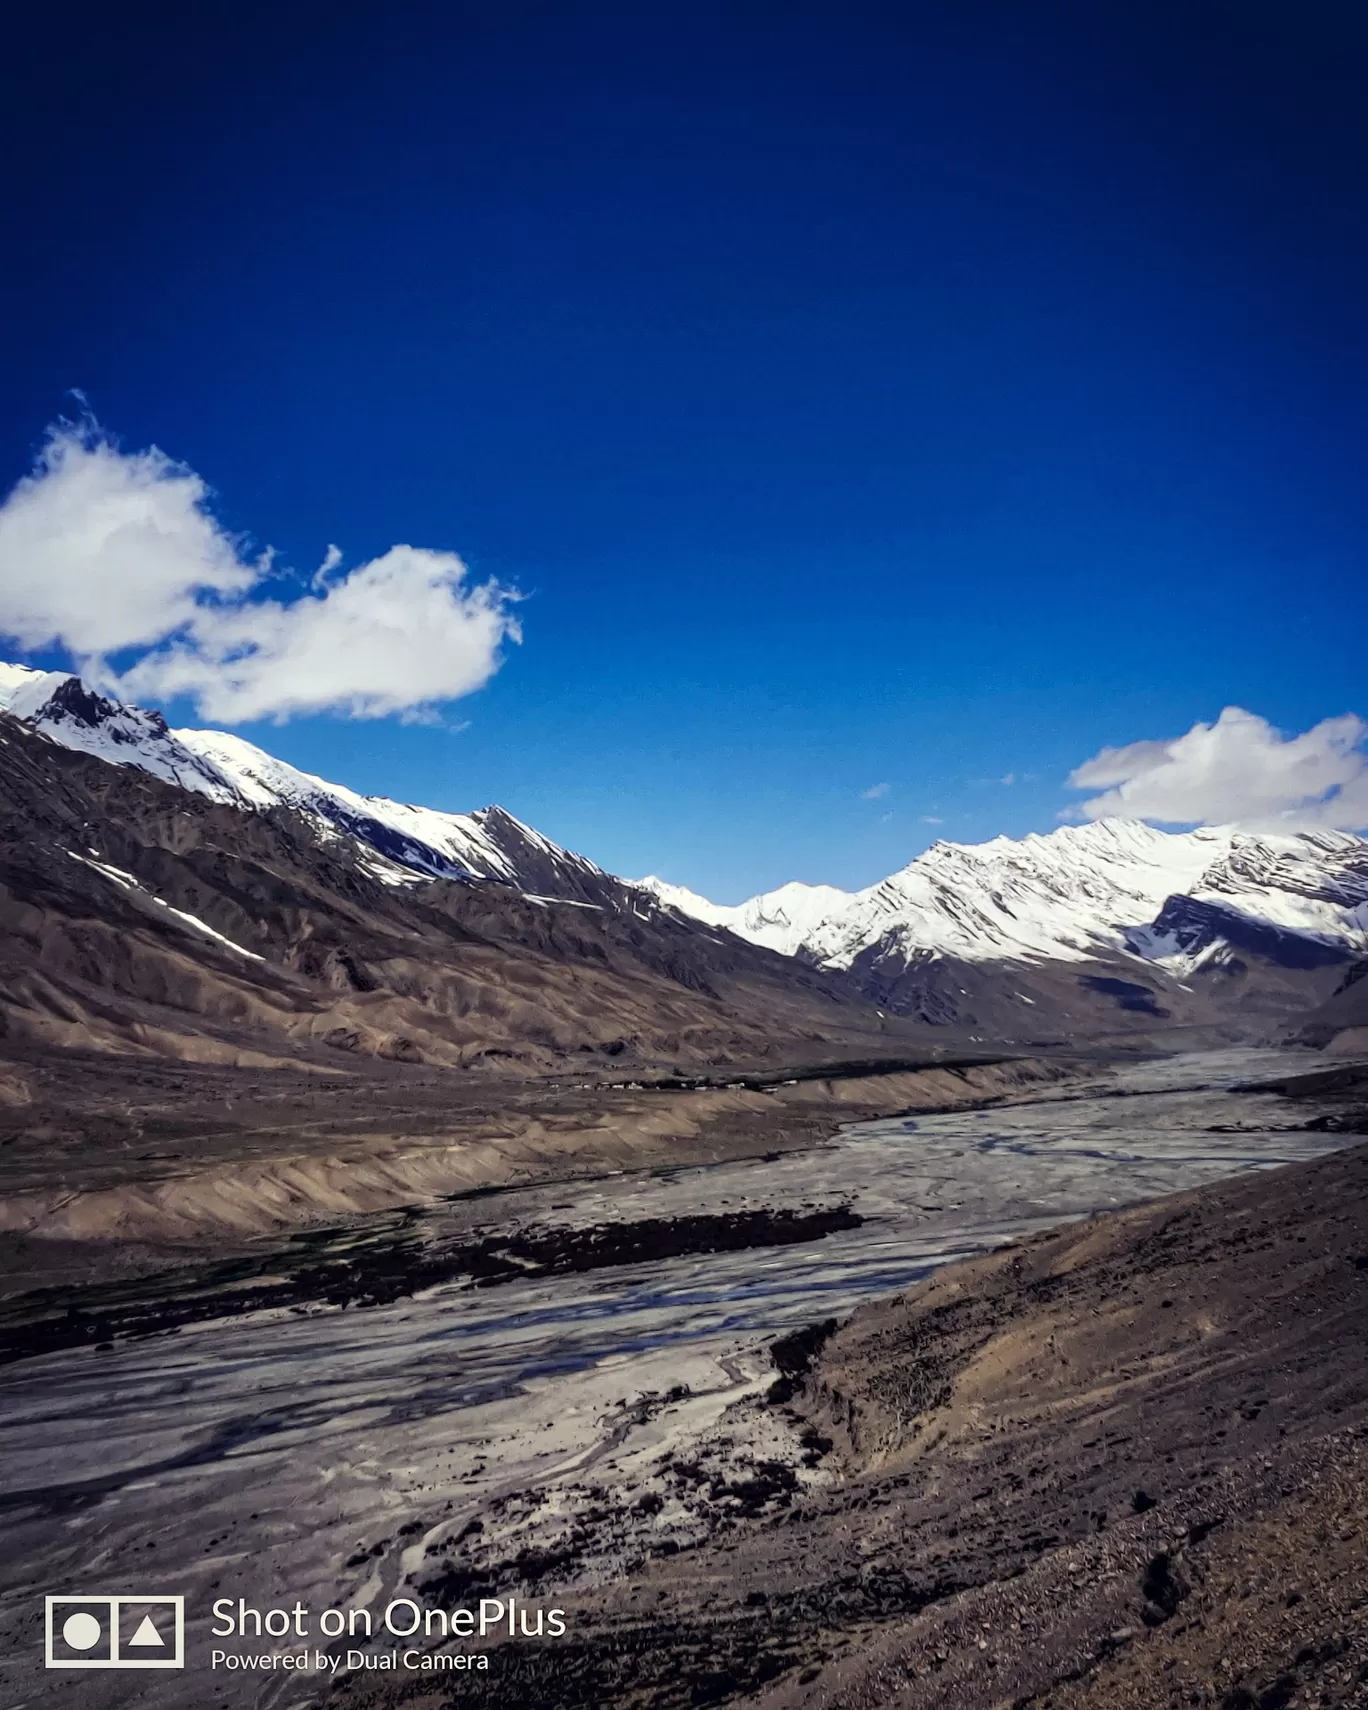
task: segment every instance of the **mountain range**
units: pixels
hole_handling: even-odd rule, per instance
[[[78,679],[6,667],[0,688],[8,710],[0,710],[0,1055],[30,1061],[56,1050],[153,1057],[191,1064],[352,1074],[346,1063],[428,1065],[527,1075],[647,1064],[689,1072],[709,1064],[906,1055],[910,1025],[878,1016],[845,980],[686,918],[498,810],[452,816],[359,796],[294,770],[249,745],[216,733],[171,732],[159,715],[101,697]]]
[[[1107,820],[975,845],[938,842],[893,876],[858,892],[794,882],[738,905],[720,905],[661,879],[622,880],[494,806],[460,815],[358,793],[299,770],[227,732],[170,728],[160,713],[116,701],[72,675],[0,663],[0,714],[41,739],[49,784],[36,781],[31,749],[23,787],[0,753],[0,778],[36,819],[78,781],[48,750],[84,757],[84,843],[58,832],[51,848],[98,881],[85,900],[98,914],[150,899],[141,916],[198,939],[200,953],[262,970],[330,981],[328,1011],[365,999],[366,1025],[350,1014],[308,1035],[431,1060],[469,1062],[490,1051],[543,1068],[569,1048],[612,1049],[653,1061],[762,1057],[795,1031],[816,1051],[903,1024],[1023,1045],[1178,1028],[1213,1028],[1241,1036],[1298,1022],[1325,1032],[1318,1005],[1357,1024],[1358,976],[1368,954],[1368,841],[1342,832],[1255,834],[1220,827],[1168,833],[1136,821]],[[406,965],[451,959],[431,914],[479,927],[497,953],[480,976],[505,994],[454,1006],[503,1016],[483,1029],[454,1026],[450,1001],[407,989],[433,982],[405,975],[406,1023],[376,1026],[392,957],[361,954],[337,925],[339,874],[353,911],[364,888],[372,917],[404,923]],[[291,923],[240,895],[235,903],[171,879],[191,826],[253,826],[238,839],[245,849],[272,840],[277,882],[284,838],[337,942],[313,919]],[[711,1011],[678,1026],[678,990],[663,1004],[638,990],[605,1003],[606,1029],[563,990],[592,976],[665,981]],[[511,968],[531,952],[558,969],[523,974],[528,1011],[511,1024],[505,998]],[[537,1006],[577,1016],[563,1037]],[[10,865],[26,835],[13,819]],[[143,876],[155,846],[158,891]]]
[[[387,884],[409,884],[432,878],[491,879],[535,891],[540,873],[557,894],[595,902],[603,872],[592,863],[557,846],[497,807],[473,814],[449,814],[377,797],[366,797],[290,766],[227,731],[170,729],[160,713],[107,699],[75,676],[0,663],[0,708],[64,747],[122,766],[130,766],[206,799],[251,811],[286,808],[301,814],[324,838],[347,837],[369,872]]]
[[[1084,960],[1116,950],[1190,974],[1218,954],[1216,936],[1258,932],[1270,953],[1279,940],[1311,964],[1368,949],[1368,840],[1334,830],[1261,836],[1218,827],[1171,834],[1135,820],[1107,819],[1014,840],[1003,836],[976,846],[939,841],[897,874],[853,894],[827,886],[791,883],[730,908],[653,877],[641,882],[664,902],[754,942],[834,968],[849,969],[871,954],[932,952],[972,960]]]

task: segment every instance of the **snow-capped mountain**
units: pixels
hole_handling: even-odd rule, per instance
[[[939,841],[898,873],[860,892],[793,882],[738,905],[721,905],[656,877],[626,884],[495,807],[458,815],[359,793],[290,766],[240,738],[221,731],[170,729],[161,714],[110,700],[74,676],[0,663],[0,707],[67,748],[142,770],[186,790],[248,810],[288,809],[307,818],[325,839],[346,838],[375,877],[397,886],[434,878],[489,881],[514,887],[535,900],[650,907],[642,893],[679,914],[809,964],[853,975],[858,988],[893,1006],[902,973],[914,970],[923,1006],[929,962],[1042,964],[1147,963],[1177,981],[1248,952],[1293,968],[1315,968],[1368,950],[1368,840],[1337,831],[1258,836],[1220,827],[1170,834],[1137,821],[1109,820],[975,845]]]
[[[210,799],[257,811],[286,807],[306,817],[325,835],[352,838],[373,875],[398,885],[435,877],[488,880],[512,885],[530,895],[594,902],[604,886],[615,883],[591,862],[558,846],[499,807],[489,807],[470,814],[452,814],[358,793],[290,766],[239,737],[220,731],[170,728],[160,713],[123,704],[99,694],[77,676],[0,663],[0,711],[7,711],[60,744],[118,765],[131,766]]]
[[[4,713],[0,725],[0,1058],[70,1052],[101,1054],[96,1079],[54,1073],[52,1083],[97,1085],[102,1110],[108,1101],[105,1057],[161,1058],[178,1063],[175,1094],[222,1126],[221,1099],[245,1070],[244,1098],[262,1069],[351,1077],[368,1062],[491,1073],[499,1077],[613,1075],[716,1073],[720,1064],[763,1066],[925,1055],[912,1023],[879,1014],[849,982],[695,921],[553,846],[496,809],[454,825],[405,818],[391,802],[372,803],[268,766],[268,757],[216,744],[188,789],[185,733],[169,733],[129,709],[95,707],[63,684],[41,685],[29,709],[73,745]],[[431,867],[441,852],[492,853],[518,883],[445,881],[370,882],[361,865],[393,875],[367,838],[396,820],[432,841],[400,852]],[[424,1133],[448,1120],[447,1094],[426,1080],[413,1109]],[[307,1083],[296,1080],[292,1106],[318,1117]],[[338,824],[358,804],[371,818]],[[94,757],[104,739],[118,762]]]
[[[719,905],[685,888],[651,876],[637,882],[661,902],[710,925],[725,927],[745,939],[791,956],[803,949],[820,925],[851,900],[851,894],[830,886],[791,882],[739,905]]]
[[[78,677],[66,673],[41,671],[0,662],[0,711],[8,712],[63,745],[119,765],[133,765],[173,784],[220,801],[238,801],[238,794],[231,781],[207,764],[171,732],[160,713],[118,703],[99,696]]]
[[[976,846],[939,841],[899,873],[856,894],[794,883],[729,908],[654,878],[643,882],[660,900],[745,937],[831,968],[848,969],[876,955],[881,965],[930,953],[972,961],[1005,960],[1081,962],[1117,952],[1149,961],[1191,963],[1244,921],[1345,952],[1368,949],[1368,840],[1335,831],[1259,837],[1220,827],[1170,834],[1136,821],[1107,820],[1014,839],[1000,837]],[[1199,950],[1191,910],[1181,925],[1164,912],[1176,898],[1208,906]],[[1229,930],[1219,934],[1211,924],[1219,913]]]

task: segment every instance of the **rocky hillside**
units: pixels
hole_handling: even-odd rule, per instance
[[[1110,820],[1015,840],[1003,837],[973,847],[941,841],[889,879],[855,894],[795,883],[729,908],[653,878],[642,883],[670,906],[817,966],[844,972],[880,1006],[929,1020],[1014,1033],[1009,1005],[1012,1000],[1065,1016],[1076,1015],[1081,991],[1189,1019],[1202,1010],[1209,1019],[1297,1014],[1328,996],[1355,957],[1368,948],[1368,840],[1338,831],[1259,837],[1219,827],[1170,834],[1139,822]]]
[[[1296,1036],[1300,1042],[1319,1047],[1330,1047],[1337,1053],[1368,1056],[1368,957],[1354,962],[1344,973],[1342,979],[1327,1000],[1308,1015],[1297,1031]]]
[[[295,806],[243,807],[56,744],[29,726],[0,715],[0,1033],[12,1043],[147,1054],[201,1062],[340,1066],[365,1057],[532,1073],[582,1062],[693,1066],[714,1062],[890,1052],[909,1026],[880,1020],[841,980],[687,919],[599,872],[567,870],[511,820],[490,814],[483,824],[521,857],[537,882],[561,878],[577,897],[528,894],[508,884],[379,875],[367,853]]]
[[[1368,943],[1368,842],[1338,832],[1260,839],[1217,828],[1172,835],[1135,822],[1111,821],[975,846],[938,843],[899,873],[859,894],[793,883],[732,909],[656,879],[627,883],[495,806],[454,814],[360,793],[301,771],[227,732],[170,728],[159,713],[110,700],[76,677],[0,663],[0,704],[27,731],[124,779],[101,787],[86,846],[66,853],[95,876],[87,908],[141,909],[143,922],[196,919],[201,951],[235,959],[239,978],[316,977],[319,952],[278,934],[251,885],[233,908],[215,895],[199,911],[153,889],[172,915],[138,899],[144,880],[109,854],[124,834],[125,799],[141,801],[152,781],[172,791],[156,818],[239,825],[244,850],[288,825],[295,858],[389,893],[366,907],[407,923],[404,955],[379,957],[391,974],[345,976],[338,955],[360,968],[359,952],[334,946],[322,954],[334,1021],[287,1029],[335,1048],[462,1064],[507,1052],[509,1062],[544,1067],[581,1048],[615,1050],[627,1061],[694,1063],[748,1058],[793,1037],[802,1060],[821,1055],[833,1037],[827,1009],[802,1021],[792,1004],[836,1005],[856,1031],[898,1031],[897,1016],[957,1049],[996,1044],[1025,1049],[1083,1041],[1202,1042],[1283,1034],[1334,993]],[[566,976],[518,984],[503,950],[603,974],[603,965],[667,981],[668,1002],[628,997],[561,991]],[[434,911],[489,939],[488,963],[465,951],[457,990],[439,970],[449,952],[426,924]],[[696,1006],[725,999],[717,973],[760,981],[764,1002],[741,1002],[733,1022]],[[83,1014],[70,1040],[133,1037]],[[53,1013],[42,1036],[68,1039]],[[144,1037],[166,1046],[161,1018]],[[41,785],[30,790],[42,821]]]
[[[286,808],[308,821],[322,838],[347,840],[366,870],[393,885],[409,884],[433,877],[494,880],[530,892],[595,901],[616,882],[586,858],[563,849],[497,806],[467,814],[452,814],[356,792],[293,767],[229,732],[170,728],[159,712],[110,700],[75,676],[0,663],[0,708],[59,745],[156,778],[208,800],[255,812]]]

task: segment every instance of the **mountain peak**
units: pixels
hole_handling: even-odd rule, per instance
[[[53,697],[64,684],[81,681],[70,673],[45,671],[25,666],[0,662],[0,711],[10,712],[14,717],[26,720],[33,718]]]
[[[78,676],[72,675],[59,683],[41,709],[43,716],[51,720],[66,719],[92,730],[115,721],[123,711],[136,711],[141,725],[163,737],[169,730],[164,716],[155,709],[128,709],[102,695]]]
[[[656,879],[646,882],[664,901],[749,939],[843,970],[867,960],[880,967],[930,953],[970,960],[1081,961],[1103,954],[1140,955],[1148,929],[1174,896],[1204,899],[1325,944],[1368,948],[1368,841],[1341,833],[1262,838],[1221,826],[1171,833],[1134,819],[1113,818],[972,845],[940,839],[900,871],[856,894],[791,883],[728,909]]]
[[[132,766],[195,793],[254,812],[284,807],[307,818],[329,838],[351,838],[372,875],[391,885],[408,885],[436,878],[498,882],[541,895],[590,900],[606,877],[593,863],[564,850],[496,804],[472,814],[449,813],[363,794],[289,765],[236,734],[220,730],[170,729],[161,713],[112,700],[75,675],[0,663],[0,706],[56,742],[120,766]]]
[[[1172,833],[1131,818],[1115,817],[969,845],[940,838],[901,870],[859,892],[792,880],[737,905],[722,905],[652,875],[635,886],[670,908],[765,947],[843,970],[856,964],[941,955],[969,961],[1082,961],[1100,954],[1139,956],[1169,899],[1185,897],[1326,944],[1368,949],[1368,841],[1339,831],[1258,835],[1218,826]],[[372,875],[393,886],[438,879],[496,882],[535,898],[601,905],[618,884],[592,862],[561,847],[495,802],[466,815],[365,795],[291,766],[229,731],[169,729],[161,713],[119,703],[74,675],[0,663],[0,706],[56,742],[120,766],[134,766],[189,791],[253,812],[285,807],[311,821],[326,838],[349,838]]]

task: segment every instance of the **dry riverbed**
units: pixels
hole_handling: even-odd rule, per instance
[[[863,1122],[825,1143],[750,1159],[556,1182],[446,1201],[413,1217],[321,1236],[302,1271],[333,1272],[348,1301],[253,1296],[227,1306],[234,1280],[179,1277],[189,1295],[226,1297],[223,1310],[162,1324],[110,1322],[109,1343],[31,1354],[0,1370],[0,1492],[8,1549],[0,1574],[6,1704],[44,1703],[52,1683],[33,1662],[42,1614],[34,1590],[156,1583],[186,1594],[191,1668],[182,1675],[69,1674],[60,1687],[75,1710],[312,1702],[334,1689],[344,1702],[663,1706],[789,1694],[773,1703],[903,1702],[860,1661],[886,1655],[908,1684],[907,1705],[975,1705],[964,1664],[1016,1654],[1005,1637],[966,1649],[966,1609],[991,1625],[1018,1591],[1047,1588],[999,1626],[1025,1634],[1057,1607],[1066,1560],[1115,1594],[1149,1634],[1132,1556],[1196,1549],[1210,1488],[1252,1491],[1244,1446],[1283,1425],[1316,1466],[1318,1432],[1356,1430],[1360,1375],[1342,1335],[1358,1273],[1339,1259],[1333,1299],[1282,1258],[1354,1245],[1356,1177],[1308,1180],[1291,1235],[1253,1234],[1266,1170],[1344,1146],[1345,1087],[1302,1098],[1232,1086],[1305,1068],[1307,1055],[1239,1052],[1142,1065],[991,1108]],[[396,1596],[446,1608],[511,1599],[567,1611],[567,1637],[497,1645],[489,1673],[448,1686],[361,1669],[339,1683],[208,1670],[211,1605],[384,1608]],[[1077,1224],[1091,1213],[1234,1177],[1219,1212],[1140,1265],[1130,1255],[1158,1210]],[[1227,1414],[1293,1387],[1258,1372],[1307,1360],[1303,1400],[1236,1425]],[[498,1277],[388,1269],[396,1252],[494,1263]],[[1327,1339],[1278,1342],[1268,1324],[1296,1322],[1297,1288]],[[1089,1616],[1070,1645],[1016,1647],[1096,1663]],[[368,1274],[357,1253],[368,1241],[387,1258]],[[158,1295],[143,1278],[128,1290],[145,1306]],[[961,1697],[925,1695],[941,1676]]]

